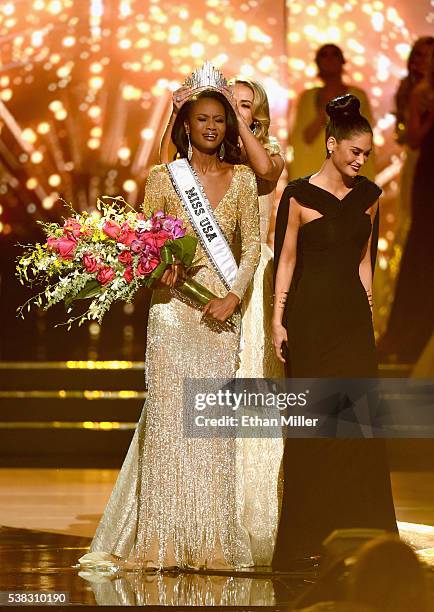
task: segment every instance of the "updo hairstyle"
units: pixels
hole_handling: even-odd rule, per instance
[[[326,127],[325,142],[327,142],[330,137],[334,137],[338,143],[345,139],[350,139],[353,135],[365,133],[373,133],[371,126],[366,118],[360,114],[360,102],[358,98],[351,94],[348,94],[335,98],[329,101],[326,107],[326,112],[329,117],[329,121]]]

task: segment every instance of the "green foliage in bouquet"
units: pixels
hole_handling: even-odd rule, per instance
[[[44,289],[16,310],[21,317],[34,306],[41,307],[45,310],[60,302],[64,302],[67,312],[71,313],[74,302],[81,300],[91,300],[86,312],[70,318],[65,322],[69,330],[75,321],[80,326],[87,320],[96,320],[100,322],[115,301],[131,302],[139,287],[151,287],[174,262],[181,263],[187,270],[192,267],[198,240],[193,236],[187,235],[183,220],[157,210],[147,217],[142,213],[138,213],[121,198],[104,197],[97,202],[98,212],[77,214],[70,206],[72,215],[64,220],[63,225],[55,223],[40,223],[47,238],[46,243],[24,246],[24,253],[17,259],[16,274],[22,285],[40,284]],[[205,287],[188,277],[175,288],[193,303],[200,308],[216,296]]]

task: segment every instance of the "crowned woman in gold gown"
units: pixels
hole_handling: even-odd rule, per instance
[[[269,103],[266,92],[259,82],[244,78],[235,78],[222,91],[231,105],[237,119],[242,162],[249,166],[255,174],[258,189],[261,247],[260,260],[254,276],[245,293],[242,305],[243,343],[236,378],[283,378],[284,370],[275,354],[271,330],[273,282],[273,253],[269,245],[269,229],[277,182],[284,168],[284,162],[278,142],[269,135],[270,119]],[[279,509],[279,473],[283,450],[283,438],[239,437],[236,442],[237,478],[237,504],[240,509],[243,526],[249,534],[252,557],[255,565],[265,566],[271,563],[277,529]],[[190,87],[184,85],[173,93],[173,109],[160,146],[160,160],[167,163],[177,155],[172,139],[172,129],[183,105],[194,93]],[[240,251],[238,243],[235,247],[236,256]]]
[[[234,282],[228,291],[202,246],[198,245],[195,258],[199,265],[194,269],[194,278],[220,297],[210,301],[202,312],[176,297],[176,282],[181,272],[176,264],[163,276],[163,285],[154,290],[149,316],[146,355],[147,401],[123,466],[90,548],[90,553],[79,559],[82,566],[98,568],[98,564],[115,563],[124,568],[151,567],[161,568],[240,567],[253,565],[248,534],[241,524],[236,492],[235,439],[214,437],[190,438],[183,435],[183,388],[185,379],[207,377],[226,379],[234,377],[237,367],[240,339],[240,316],[238,308],[258,264],[260,249],[258,202],[255,176],[248,167],[236,163],[239,158],[237,122],[230,104],[220,92],[207,90],[200,93],[183,106],[173,130],[173,138],[181,158],[188,158],[197,180],[229,245],[233,245],[237,224],[241,231],[241,256]],[[195,233],[181,199],[173,186],[167,165],[153,167],[147,181],[144,204],[145,213],[160,209],[171,215],[184,219],[188,235]],[[223,323],[233,314],[236,326],[229,327]]]

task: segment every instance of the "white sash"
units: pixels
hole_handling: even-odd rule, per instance
[[[233,285],[238,269],[234,256],[225,237],[215,218],[212,208],[194,171],[186,159],[179,159],[168,164],[167,167],[173,184],[189,217],[191,223],[199,239],[213,266],[228,290]]]

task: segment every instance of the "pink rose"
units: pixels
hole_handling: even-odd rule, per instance
[[[160,258],[154,253],[150,252],[146,255],[141,257],[138,265],[135,273],[139,276],[150,274],[160,263]]]
[[[128,251],[126,250],[119,254],[118,258],[119,262],[123,264],[124,265],[130,265],[132,262],[132,255],[130,251]]]
[[[145,244],[142,240],[136,239],[134,239],[130,245],[131,251],[136,254],[141,252],[143,249],[145,245]]]
[[[77,239],[82,233],[82,227],[79,221],[73,218],[68,218],[65,222],[63,228],[66,235],[71,239]]]
[[[83,257],[83,264],[85,268],[88,273],[93,273],[97,271],[99,266],[99,264],[96,258],[91,254],[84,254]]]
[[[119,224],[111,220],[107,220],[104,224],[102,228],[103,232],[108,236],[113,239],[117,239],[121,230]]]
[[[77,242],[65,236],[66,237],[60,237],[57,241],[57,250],[60,256],[64,259],[70,260],[74,258],[74,254],[77,246]]]
[[[139,234],[139,237],[132,242],[130,247],[133,252],[137,254],[147,249],[147,250],[152,249],[156,250],[155,238],[154,234],[146,231]]]
[[[123,276],[125,280],[129,283],[131,283],[134,277],[133,269],[132,266],[128,266],[125,270]]]
[[[105,285],[110,282],[112,281],[115,276],[115,272],[111,267],[107,266],[103,266],[99,271],[96,277],[96,278],[100,284]]]

